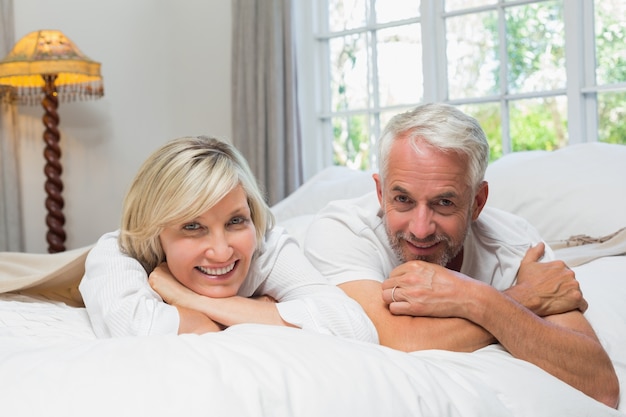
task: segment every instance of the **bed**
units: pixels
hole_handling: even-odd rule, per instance
[[[406,353],[376,345],[293,329],[249,324],[234,326],[218,334],[96,339],[76,288],[89,247],[53,254],[0,253],[0,415],[9,417],[34,416],[274,416],[451,416],[569,416],[626,416],[626,229],[626,146],[593,143],[574,145],[554,152],[532,151],[507,155],[489,166],[490,204],[518,214],[530,220],[576,272],[590,306],[586,314],[613,361],[620,380],[622,397],[618,410],[608,408],[530,364],[513,358],[497,344],[468,354],[436,350]],[[315,212],[329,200],[350,197],[372,190],[371,174],[333,166],[317,174],[293,194],[273,207],[277,221],[301,240]]]

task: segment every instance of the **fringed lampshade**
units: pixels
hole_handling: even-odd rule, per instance
[[[86,56],[59,30],[39,30],[28,34],[18,41],[6,57],[0,61],[0,84],[13,87],[13,92],[10,96],[19,104],[34,104],[41,103],[45,110],[43,121],[45,128],[43,136],[46,147],[44,151],[46,162],[44,169],[47,179],[45,185],[47,196],[45,205],[48,211],[46,222],[48,226],[47,240],[49,245],[48,253],[61,252],[65,250],[64,244],[66,237],[64,230],[65,219],[62,212],[64,201],[62,197],[63,185],[61,179],[62,167],[60,162],[61,152],[59,145],[60,135],[58,129],[59,118],[56,110],[59,100],[67,101],[99,98],[103,96],[103,86],[100,71],[100,63],[93,61]]]
[[[21,104],[39,104],[42,98],[45,82],[42,74],[57,74],[55,81],[58,98],[62,101],[67,101],[87,99],[96,99],[103,96],[103,86],[100,71],[101,64],[92,60],[83,54],[70,39],[58,30],[39,30],[28,34],[18,41],[6,57],[0,61],[0,84],[16,87],[16,100]]]

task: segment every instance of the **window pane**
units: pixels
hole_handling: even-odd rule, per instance
[[[346,166],[355,169],[369,169],[370,165],[369,160],[371,148],[368,120],[367,114],[344,117],[334,117],[332,120],[334,137],[333,146],[333,159],[335,165]]]
[[[399,114],[413,109],[415,107],[413,106],[409,106],[411,107],[399,108],[388,111],[381,111],[380,116],[380,127],[381,133],[389,122],[393,117]]]
[[[513,151],[538,150],[553,150],[566,146],[568,141],[567,126],[567,105],[565,96],[552,97],[512,101],[509,106],[510,118],[510,133]]]
[[[365,26],[366,20],[366,6],[367,0],[328,0],[329,14],[329,31],[340,31]]]
[[[608,84],[622,82],[626,82],[626,2],[623,0],[595,0],[595,7],[596,58],[597,71],[596,75],[598,85]]]
[[[376,2],[376,7],[377,23],[384,23],[418,17],[420,14],[420,0],[388,0],[380,1],[380,0]]]
[[[445,11],[454,11],[473,7],[477,7],[481,6],[497,4],[497,0],[445,0]]]
[[[367,93],[368,89],[367,76],[367,52],[365,38],[365,33],[330,39],[331,63],[331,71],[332,111],[338,111],[352,109],[361,109],[366,108],[368,100]]]
[[[503,155],[502,140],[502,130],[500,106],[499,103],[482,103],[480,104],[474,104],[458,106],[460,110],[477,119],[485,133],[490,147],[490,162],[498,159]]]
[[[400,104],[415,103],[421,101],[423,94],[422,52],[420,24],[413,24],[381,30],[377,32],[378,50],[379,92],[380,106],[390,106]]]
[[[598,93],[598,107],[599,141],[611,143],[626,144],[626,92],[613,92],[609,93]]]
[[[499,93],[499,73],[497,17],[496,12],[485,12],[449,18],[446,22],[448,77],[449,97],[453,99],[485,96]]]
[[[566,83],[564,26],[561,2],[550,1],[509,8],[506,11],[506,33],[508,57],[508,91],[512,93],[526,92],[547,91],[565,87]]]

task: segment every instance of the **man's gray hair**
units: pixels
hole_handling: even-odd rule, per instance
[[[380,175],[384,178],[388,168],[388,158],[391,147],[395,139],[409,138],[416,152],[420,152],[419,145],[424,142],[435,148],[445,152],[452,151],[467,157],[469,172],[469,186],[476,189],[483,180],[489,161],[489,146],[484,132],[477,120],[451,105],[442,103],[432,103],[421,105],[409,111],[394,116],[389,122],[383,131],[378,143],[378,158],[380,169]]]

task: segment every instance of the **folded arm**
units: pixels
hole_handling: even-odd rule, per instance
[[[410,351],[429,349],[440,349],[470,352],[496,342],[496,338],[482,327],[464,318],[454,317],[422,317],[411,314],[401,315],[397,311],[391,312],[389,308],[391,301],[391,290],[396,284],[395,278],[403,279],[403,286],[397,293],[409,294],[414,265],[420,265],[409,262],[395,269],[382,286],[378,281],[368,280],[350,281],[339,286],[362,305],[378,329],[381,344],[401,350]],[[573,272],[560,261],[545,263],[537,262],[544,253],[544,246],[540,244],[530,249],[521,262],[516,285],[503,292],[536,314],[542,316],[561,313],[577,309],[584,311],[587,307]],[[418,272],[417,280],[422,279]],[[381,292],[384,287],[387,291]]]
[[[361,305],[377,329],[380,344],[400,350],[407,351],[413,351],[431,349],[442,349],[446,350],[470,352],[496,342],[496,340],[489,332],[469,321],[461,318],[447,318],[417,317],[406,315],[393,315],[381,296],[381,283],[373,280],[361,280],[347,282],[338,286]]]
[[[178,282],[172,275],[166,263],[162,263],[150,274],[149,281],[150,285],[168,304],[176,306],[180,311],[193,310],[181,316],[181,328],[195,326],[199,322],[207,322],[192,311],[200,313],[221,327],[228,327],[232,325],[244,323],[252,323],[289,326],[291,325],[282,319],[274,302],[268,302],[269,298],[254,299],[237,296],[222,298],[211,298],[195,293]]]
[[[619,396],[619,386],[611,361],[601,345],[591,327],[579,310],[572,310],[566,313],[552,314],[542,318],[510,296],[483,283],[437,265],[414,261],[399,267],[383,285],[383,298],[389,305],[390,313],[401,315],[436,317],[454,317],[463,318],[485,329],[515,357],[532,363],[590,396],[608,405],[615,407]],[[391,299],[391,292],[395,286],[394,296],[395,302]]]
[[[206,315],[198,311],[188,308],[180,306],[175,306],[179,314],[179,323],[178,334],[185,334],[189,333],[202,334],[210,332],[217,332],[223,330],[224,327],[212,320]]]

